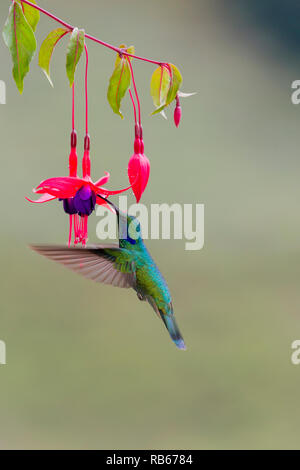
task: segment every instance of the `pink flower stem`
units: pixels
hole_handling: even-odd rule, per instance
[[[85,47],[86,60],[85,81],[85,94],[86,116],[86,132],[84,140],[84,155],[82,160],[82,164],[83,178],[89,178],[91,174],[90,150],[90,137],[88,131],[88,76],[88,72],[89,60],[88,49],[85,43],[84,47]],[[82,225],[82,230],[84,230],[84,225]]]
[[[85,95],[86,113],[86,135],[88,135],[88,73],[89,59],[88,50],[86,44],[85,44],[86,62],[85,81]]]
[[[135,81],[133,69],[131,62],[131,60],[127,58],[128,63],[130,67],[132,80],[133,85],[135,93],[137,104],[138,110],[139,122],[140,127],[141,125],[141,110],[139,98]]]
[[[75,129],[75,83],[74,81],[72,88],[72,130],[74,133]]]
[[[157,61],[128,53],[119,48],[114,46],[86,33],[85,37],[105,47],[125,56],[134,58],[139,60],[157,65],[162,65],[166,62]],[[34,4],[27,0],[21,0],[22,5],[24,3],[28,5],[37,10],[43,14],[47,16],[63,26],[70,31],[71,31],[75,28],[68,23],[62,20],[48,11]],[[13,2],[16,0],[12,0]]]
[[[137,124],[137,120],[136,107],[132,94],[131,90],[129,88],[129,92],[133,107],[134,113],[135,124]]]

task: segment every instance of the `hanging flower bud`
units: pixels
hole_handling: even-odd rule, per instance
[[[128,168],[128,174],[129,180],[137,202],[139,202],[143,193],[145,190],[149,179],[150,171],[150,163],[148,159],[144,153],[144,145],[142,131],[142,127],[136,124],[135,128],[135,132],[134,153],[129,161]]]
[[[177,93],[176,98],[176,104],[174,112],[174,122],[176,127],[178,128],[179,126],[182,114],[182,109],[180,103],[179,95]]]
[[[150,169],[150,164],[148,158],[143,154],[133,154],[129,162],[128,168],[128,172],[129,180],[136,198],[136,201],[139,202],[144,191],[147,185],[149,179]]]

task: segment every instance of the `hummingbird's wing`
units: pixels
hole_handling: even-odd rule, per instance
[[[69,248],[65,246],[46,245],[42,246],[36,245],[30,247],[38,253],[48,258],[58,262],[72,270],[81,274],[87,278],[99,282],[122,288],[134,288],[136,284],[135,265],[131,255],[125,250],[120,248],[116,245],[102,245],[88,246],[85,248]]]

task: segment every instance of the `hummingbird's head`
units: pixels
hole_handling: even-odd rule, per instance
[[[119,239],[129,243],[132,245],[136,245],[141,239],[142,241],[141,234],[141,227],[139,222],[137,218],[124,212],[117,210],[119,233]]]
[[[136,217],[126,214],[126,226],[127,224],[126,233],[126,240],[132,244],[136,244],[141,238],[141,227],[140,223]],[[119,221],[119,232],[121,235],[122,231],[120,229],[121,228],[120,219]],[[125,229],[124,232],[122,233],[125,233]]]

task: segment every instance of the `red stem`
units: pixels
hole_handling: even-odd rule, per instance
[[[131,72],[132,80],[133,85],[137,102],[138,109],[139,121],[140,126],[141,124],[141,110],[140,103],[139,99],[136,85],[134,75],[133,68],[131,62],[131,61],[128,57],[127,60],[129,64]]]
[[[85,81],[85,95],[86,113],[86,135],[88,135],[88,69],[89,61],[88,50],[86,44],[85,44],[86,62]]]
[[[84,141],[84,154],[82,162],[83,178],[89,178],[91,173],[90,150],[90,137],[88,133],[88,70],[89,60],[88,49],[85,43],[84,47],[85,47],[86,60],[85,81],[85,93],[86,115],[86,133]],[[82,225],[83,229],[84,229],[85,225]],[[83,239],[87,238],[84,235]],[[86,224],[87,222],[87,217],[86,219]],[[82,243],[84,244],[84,240]]]
[[[137,120],[136,107],[132,94],[131,90],[129,88],[129,92],[133,107],[134,113],[135,124],[137,124]]]
[[[157,65],[163,65],[164,62],[157,61],[128,53],[119,48],[114,46],[86,33],[85,37],[114,51],[125,56],[134,58],[139,60]],[[74,27],[46,10],[34,4],[27,0],[21,0],[21,2],[26,4],[39,11],[55,21],[59,23],[66,28],[71,31],[75,28]],[[13,2],[16,0],[12,0]]]
[[[65,22],[59,18],[47,11],[37,5],[33,4],[30,2],[26,0],[21,0],[21,2],[26,4],[34,8],[52,19],[68,29],[73,30],[74,28],[69,24]],[[11,0],[13,1],[15,0]]]
[[[74,81],[72,88],[72,130],[74,133],[75,127],[75,83]]]

